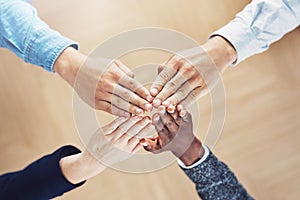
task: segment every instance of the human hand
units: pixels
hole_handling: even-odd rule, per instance
[[[136,116],[129,118],[119,118],[107,125],[97,130],[91,138],[85,151],[79,154],[65,157],[61,159],[60,164],[64,176],[72,183],[78,183],[88,179],[102,172],[106,167],[129,158],[141,148],[141,144],[139,142],[140,138],[146,137],[148,133],[152,132],[154,128],[149,117],[140,117]]]
[[[158,108],[159,112],[153,115],[153,123],[158,134],[158,136],[154,138],[145,138],[140,141],[144,146],[145,150],[155,153],[160,153],[164,151],[170,151],[183,162],[187,166],[192,164],[201,158],[204,154],[204,150],[200,141],[200,140],[195,137],[193,133],[192,117],[191,114],[186,111],[182,105],[177,105],[175,112],[171,113],[166,112],[165,107],[161,106]]]
[[[181,104],[185,107],[187,107],[199,98],[207,94],[209,90],[213,88],[216,85],[220,78],[219,73],[223,73],[227,67],[235,61],[237,56],[234,49],[226,40],[219,36],[215,36],[206,43],[200,47],[184,50],[173,56],[163,65],[158,68],[159,73],[151,88],[150,93],[155,98],[153,101],[153,106],[156,107],[162,105],[166,106],[168,111],[173,112],[177,104]]]
[[[151,102],[153,98],[145,87],[134,79],[134,74],[121,62],[117,60],[113,61],[108,59],[96,59],[88,58],[84,55],[70,47],[61,54],[55,63],[54,70],[74,88],[78,94],[87,104],[96,109],[105,111],[118,116],[128,117],[132,114],[141,116],[145,113],[143,112],[152,110],[152,105],[148,102]]]

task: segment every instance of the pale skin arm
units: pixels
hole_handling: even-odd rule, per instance
[[[155,98],[153,101],[153,106],[156,107],[163,105],[167,107],[168,111],[174,111],[176,105],[181,104],[186,107],[201,97],[208,93],[208,88],[213,88],[218,80],[218,73],[223,73],[237,58],[237,54],[234,48],[227,40],[220,36],[214,36],[200,47],[184,50],[178,53],[183,57],[174,55],[165,63],[159,67],[159,73],[151,88],[150,93]]]
[[[139,141],[139,137],[145,137],[150,132],[154,130],[154,128],[149,117],[137,117],[137,116],[129,119],[123,118],[119,118],[106,126],[98,130],[91,138],[86,150],[81,153],[65,157],[60,160],[60,166],[63,174],[68,181],[74,184],[76,184],[95,176],[105,170],[106,167],[129,158],[141,148]]]
[[[98,110],[102,110],[115,115],[125,117],[130,117],[131,114],[142,116],[144,112],[152,110],[152,106],[150,103],[153,99],[148,90],[132,77],[135,75],[121,62],[117,60],[112,61],[112,60],[102,58],[96,59],[89,58],[78,51],[71,47],[67,47],[61,54],[56,61],[53,68],[60,76],[72,86],[83,100],[92,107]]]

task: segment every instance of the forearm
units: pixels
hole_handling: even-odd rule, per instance
[[[211,38],[206,42],[206,43],[202,45],[202,47],[209,56],[217,67],[219,71],[220,72],[224,72],[226,68],[236,61],[237,59],[237,53],[233,46],[224,38],[220,36],[216,36]]]
[[[60,166],[63,174],[67,180],[73,184],[76,184],[81,182],[87,180],[92,177],[95,176],[105,170],[106,167],[100,163],[100,162],[87,152],[83,153],[81,153],[65,157],[60,160]]]
[[[52,70],[56,72],[73,87],[75,83],[78,71],[79,71],[81,66],[83,65],[87,58],[87,57],[75,49],[71,47],[68,47],[60,54],[55,62]]]
[[[193,164],[203,157],[204,153],[204,149],[200,141],[196,138],[195,137],[192,143],[188,149],[184,152],[185,153],[178,158],[183,162],[185,166],[189,166]]]
[[[300,22],[300,0],[286,0],[288,1],[276,0],[271,1],[263,0],[254,0],[239,13],[236,16],[232,21],[211,35],[211,37],[220,35],[230,42],[237,52],[237,59],[235,63],[236,64],[251,56],[262,52],[268,49],[271,44],[278,40],[284,35],[298,26]]]
[[[53,30],[37,16],[37,13],[34,7],[27,3],[19,0],[12,0],[8,1],[4,0],[0,0],[0,46],[8,49],[12,51],[25,61],[38,66],[42,66],[46,71],[53,71],[53,67],[54,63],[63,50],[70,46],[77,49],[78,47],[77,43],[67,38],[62,36],[57,32]]]

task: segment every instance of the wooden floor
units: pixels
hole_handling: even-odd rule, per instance
[[[227,109],[225,125],[221,137],[213,150],[217,156],[228,164],[235,172],[242,183],[256,199],[271,200],[295,200],[300,198],[300,131],[300,65],[300,29],[296,29],[274,45],[266,52],[251,58],[234,68],[229,69],[224,76]],[[41,156],[65,144],[73,144],[81,148],[81,143],[76,131],[73,119],[72,102],[72,89],[57,75],[48,73],[41,69],[24,63],[14,55],[6,50],[0,49],[0,56],[0,131],[1,135],[0,140],[1,151],[0,156],[0,173],[20,169]],[[228,1],[216,0],[165,0],[161,1],[135,0],[90,0],[86,1],[74,0],[34,0],[33,4],[37,7],[39,14],[50,26],[80,43],[82,52],[87,53],[93,50],[99,43],[118,33],[135,28],[149,26],[169,28],[186,34],[197,40],[200,44],[204,42],[210,33],[225,24],[250,1],[232,0]],[[82,187],[65,195],[58,199],[70,199],[74,200],[89,199],[133,200],[137,199],[152,200],[167,200],[198,199],[193,185],[181,171],[177,165],[173,165],[154,173],[137,175],[122,173],[109,169],[89,181]],[[211,111],[208,97],[199,100],[201,111],[201,130],[207,128]],[[134,67],[134,59],[125,59],[124,63],[130,67]],[[100,114],[103,121],[108,121],[108,115]],[[139,63],[143,62],[139,56]]]

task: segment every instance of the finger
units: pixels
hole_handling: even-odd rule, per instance
[[[150,117],[145,117],[143,118],[139,121],[134,124],[129,128],[127,132],[124,133],[124,138],[126,135],[128,141],[135,138],[138,133],[149,124],[151,124],[151,120]]]
[[[106,125],[101,128],[102,131],[104,135],[107,135],[113,132],[116,128],[123,123],[128,120],[128,118],[122,117],[118,117],[118,118]]]
[[[173,118],[169,113],[167,113],[164,106],[160,106],[158,110],[159,114],[160,114],[160,118],[165,127],[167,127],[168,131],[173,135],[175,135],[177,133],[178,129],[178,127]]]
[[[116,85],[113,91],[113,93],[119,96],[126,101],[137,106],[138,106],[143,109],[147,111],[151,111],[152,109],[152,105],[147,101],[136,94],[130,90],[120,85]]]
[[[198,87],[202,87],[203,83],[203,81],[201,77],[193,77],[188,81],[183,84],[176,92],[165,100],[162,104],[166,106],[169,113],[170,111],[171,113],[175,111],[175,106],[178,104],[187,97],[189,93],[193,91],[194,89]],[[197,99],[197,98],[198,97],[194,98]]]
[[[177,70],[177,65],[167,64],[161,72],[159,73],[151,87],[150,91],[151,95],[155,97],[161,90],[166,83],[176,74]]]
[[[169,131],[168,130],[166,126],[164,126],[161,131],[158,132],[158,137],[159,135],[160,140],[157,141],[162,149],[164,147],[173,139],[173,137]]]
[[[140,140],[144,138],[152,132],[156,130],[155,129],[154,126],[150,123],[149,123],[144,127],[133,137],[128,140],[128,144],[130,145],[134,144],[135,145],[140,142]]]
[[[166,126],[165,127],[161,119],[160,118],[159,114],[157,114],[157,115],[153,117],[153,123],[160,139],[160,140],[157,141],[162,143],[160,143],[161,147],[163,144],[167,144],[171,138],[172,137],[169,132]]]
[[[156,131],[158,132],[162,130],[164,127],[164,126],[161,120],[160,121],[160,117],[159,114],[155,113],[157,114],[154,114],[152,118],[153,122],[152,122],[154,126]]]
[[[172,58],[171,56],[167,61],[162,64],[158,66],[157,70],[157,74],[158,74],[164,69],[167,64]]]
[[[110,103],[109,103],[106,101],[96,101],[95,104],[95,108],[101,110],[102,110],[111,114],[118,116],[127,118],[131,116],[131,114],[130,113],[115,106]]]
[[[158,138],[147,138],[140,141],[140,142],[143,146],[146,151],[154,152],[159,150],[160,149],[159,142],[157,142],[158,140]]]
[[[135,136],[146,126],[151,122],[149,117],[146,117],[132,125],[129,129],[120,136],[115,142],[125,147],[129,150],[132,151],[137,144],[138,144],[140,139]]]
[[[110,101],[112,105],[113,105],[118,108],[124,110],[129,113],[131,113],[135,115],[142,116],[144,114],[144,110],[134,104],[130,103],[130,102],[125,100],[116,94],[112,94],[114,95],[111,95],[111,99],[107,99],[107,101]],[[103,98],[106,99],[106,97]]]
[[[198,87],[196,88],[188,94],[188,96],[179,103],[183,105],[183,106],[187,108],[191,105],[201,97],[207,94],[208,92],[207,86],[203,86],[205,87]]]
[[[140,103],[146,104],[144,103],[152,102],[153,98],[150,93],[141,83],[134,79],[128,76],[124,76],[119,80],[119,84],[120,84],[126,88],[132,93],[130,94],[135,94],[136,92],[138,99],[134,102],[137,106]]]
[[[158,74],[164,69],[164,65],[159,65],[157,69]]]
[[[176,92],[180,87],[195,75],[196,72],[198,76],[194,76],[196,77],[194,79],[198,78],[198,80],[201,76],[200,75],[195,68],[188,63],[185,63],[179,70],[177,74],[168,82],[166,84],[161,91],[156,97],[156,99],[160,99],[160,100],[164,101],[170,96]],[[192,89],[188,90],[191,91],[191,90]]]
[[[177,125],[180,126],[181,122],[181,120],[179,114],[180,113],[176,110],[176,106],[175,108],[175,110],[172,114],[171,112],[170,114],[173,118]]]
[[[177,106],[177,109],[179,113],[180,118],[181,116],[182,121],[187,122],[190,120],[191,120],[191,116],[190,114],[182,104],[181,104]]]
[[[127,121],[126,121],[119,126],[118,127],[118,128],[111,133],[112,134],[107,135],[108,140],[112,142],[115,142],[129,130],[132,125],[136,123],[142,119],[141,117],[135,116],[134,117],[128,118]]]
[[[138,151],[142,149],[143,146],[139,143],[137,143],[135,147],[132,149],[131,153],[134,154],[138,152]]]
[[[153,136],[155,132],[156,135],[156,131],[154,125],[151,123],[148,124],[141,130],[140,131],[137,135],[135,135],[136,138],[141,139],[147,137]]]
[[[120,61],[118,60],[116,60],[114,61],[117,66],[127,75],[132,78],[134,78],[135,75],[134,74],[131,70]]]

